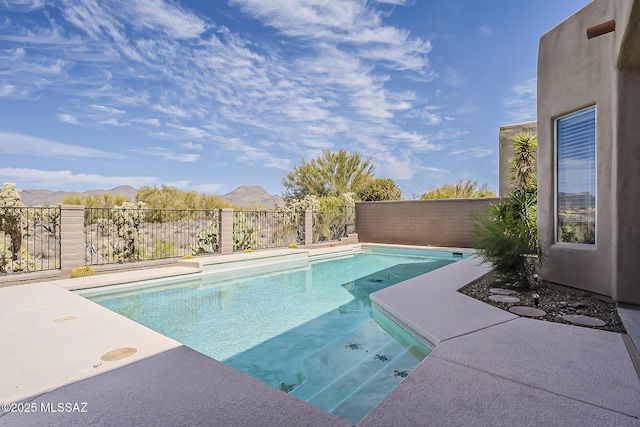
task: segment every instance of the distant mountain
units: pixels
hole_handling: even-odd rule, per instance
[[[100,196],[105,193],[110,193],[114,195],[119,194],[123,195],[131,200],[135,200],[135,197],[138,190],[128,185],[124,185],[108,190],[93,190],[80,193],[76,192],[55,191],[31,189],[20,190],[21,199],[25,206],[36,206],[41,205],[46,206],[59,204],[65,196],[72,195],[79,196],[98,195]],[[247,207],[260,205],[264,208],[274,208],[275,206],[284,204],[283,198],[277,195],[270,195],[262,186],[241,186],[230,192],[220,197],[238,206]]]
[[[274,208],[277,205],[284,205],[284,200],[281,196],[269,194],[262,186],[240,186],[231,192],[221,196],[224,199],[236,205],[244,207],[253,206],[260,204],[263,208],[268,209]]]
[[[595,197],[588,192],[576,193],[570,193],[558,192],[558,206],[562,208],[569,209],[585,209],[591,207],[595,207]]]
[[[25,206],[33,206],[43,205],[45,206],[59,204],[65,196],[72,195],[77,196],[100,195],[107,193],[115,194],[120,194],[134,201],[137,189],[127,185],[122,185],[109,190],[92,190],[80,193],[76,192],[55,191],[31,189],[20,190],[21,200]]]

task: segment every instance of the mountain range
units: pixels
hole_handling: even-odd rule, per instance
[[[59,204],[64,197],[69,195],[82,196],[96,195],[100,196],[105,193],[120,194],[134,201],[138,190],[128,185],[113,188],[109,190],[91,190],[80,193],[76,192],[55,191],[36,189],[26,189],[20,191],[21,200],[25,206],[36,206],[41,205],[46,206]],[[278,195],[271,195],[262,186],[240,186],[234,190],[220,197],[235,205],[244,207],[260,205],[264,208],[269,209],[276,207],[274,206],[284,204],[284,199]]]

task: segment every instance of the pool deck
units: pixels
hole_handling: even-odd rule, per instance
[[[128,278],[135,280],[199,271],[199,265],[131,272],[65,281],[35,283],[0,289],[0,402],[24,402],[37,411],[28,413],[0,413],[0,425],[219,425],[250,426],[347,426],[351,424],[269,386],[75,294],[64,288],[79,288],[116,283]],[[357,426],[468,426],[557,425],[640,426],[640,381],[627,342],[623,335],[604,331],[522,318],[458,293],[457,289],[485,274],[488,268],[472,257],[372,294],[375,306],[418,334],[437,345],[433,352],[379,405],[362,420]],[[640,311],[626,308],[621,315],[637,347],[640,334]],[[107,353],[121,348],[136,349],[135,354],[119,360],[109,360]],[[50,411],[67,402],[77,412]]]

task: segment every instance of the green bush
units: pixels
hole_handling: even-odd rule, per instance
[[[529,288],[531,271],[531,259],[541,260],[542,254],[538,239],[537,220],[537,195],[535,171],[535,155],[537,144],[537,137],[528,133],[519,133],[514,139],[514,155],[511,162],[510,173],[514,187],[507,202],[491,205],[483,214],[475,215],[477,244],[481,257],[492,264],[494,271],[499,281],[516,285],[525,288]]]
[[[510,283],[525,288],[529,286],[527,255],[536,255],[541,256],[537,238],[537,228],[535,194],[530,192],[524,194],[514,195],[508,202],[497,204],[492,204],[483,215],[475,215],[478,252],[486,261],[490,262],[499,281],[503,283]]]

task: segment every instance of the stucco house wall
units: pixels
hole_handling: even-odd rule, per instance
[[[640,170],[640,64],[638,51],[640,34],[640,0],[595,0],[541,37],[538,62],[538,198],[540,239],[547,256],[541,274],[545,280],[610,296],[617,301],[640,305]],[[596,104],[596,245],[561,243],[555,241],[555,176],[556,172],[555,149],[555,120],[559,117]],[[587,39],[587,28],[615,19],[615,31]]]

